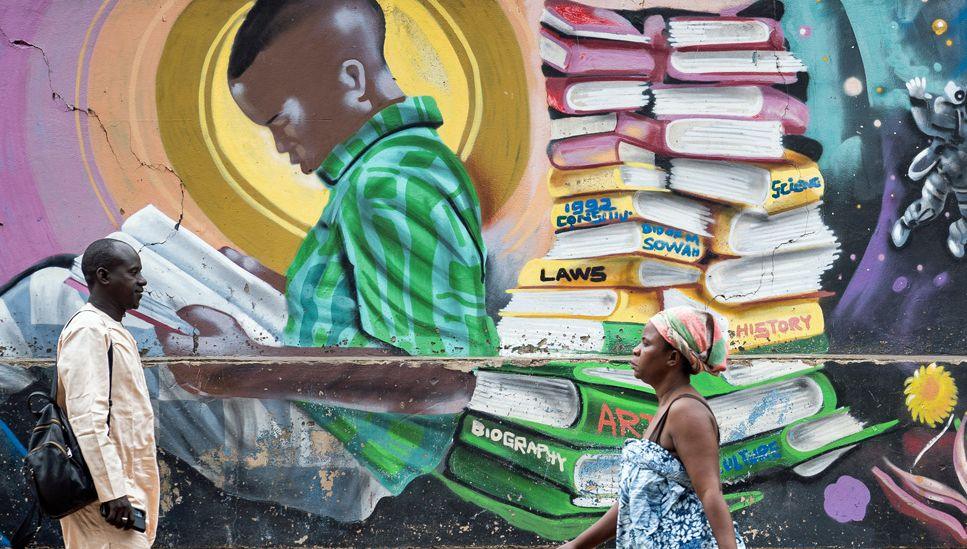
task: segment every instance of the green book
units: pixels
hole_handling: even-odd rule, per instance
[[[573,538],[597,520],[613,503],[613,499],[589,501],[585,498],[576,498],[550,481],[517,469],[512,465],[459,443],[454,446],[446,462],[447,466],[441,478],[448,487],[460,497],[496,514],[515,527],[534,532],[543,537],[553,540],[563,540]],[[761,492],[743,492],[725,495],[732,512],[762,500]]]
[[[463,444],[511,463],[517,468],[560,486],[576,496],[613,496],[616,492],[616,481],[620,466],[620,445],[611,449],[578,447],[529,429],[521,425],[468,413],[462,419],[457,438]],[[895,425],[895,421],[867,427],[850,415],[848,409],[842,408],[798,421],[778,431],[723,446],[720,451],[720,469],[723,482],[730,483],[745,479],[758,473],[778,468],[791,468],[823,455],[852,445],[881,433]]]
[[[626,438],[641,438],[658,408],[653,389],[631,377],[627,366],[605,363],[587,363],[575,364],[552,363],[540,368],[506,368],[477,371],[477,387],[469,406],[470,410],[512,421],[540,433],[576,447],[619,447]],[[836,394],[827,377],[815,366],[784,373],[769,380],[746,376],[747,385],[734,385],[714,376],[697,376],[694,385],[709,401],[719,421],[723,442],[732,442],[783,427],[795,421],[836,408]],[[775,414],[755,413],[763,407],[774,407],[782,403],[783,412]]]

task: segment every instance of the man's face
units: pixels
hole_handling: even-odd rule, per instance
[[[351,135],[360,125],[359,114],[347,106],[345,88],[339,77],[341,62],[327,43],[331,38],[310,25],[302,24],[287,30],[261,52],[250,67],[238,78],[230,81],[231,92],[237,104],[250,120],[271,130],[278,152],[288,155],[291,163],[299,165],[303,173],[309,173],[318,168],[333,148]]]
[[[147,281],[142,275],[142,267],[139,255],[134,249],[126,245],[116,245],[116,251],[121,257],[115,266],[108,270],[108,277],[107,292],[111,299],[126,310],[135,309],[139,306]]]

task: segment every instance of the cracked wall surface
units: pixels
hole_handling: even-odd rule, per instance
[[[655,392],[632,377],[627,360],[649,318],[660,309],[684,304],[708,311],[728,329],[732,359],[724,376],[693,378],[721,424],[720,462],[726,500],[750,545],[967,545],[962,387],[965,349],[959,194],[962,162],[963,2],[788,1],[493,0],[485,3],[378,0],[385,19],[385,67],[361,54],[381,35],[372,19],[319,16],[319,24],[284,29],[232,76],[248,45],[237,35],[248,10],[245,0],[13,2],[0,5],[0,127],[0,500],[0,548],[15,529],[29,504],[19,466],[31,424],[25,396],[49,384],[59,330],[89,295],[78,262],[87,243],[110,235],[139,250],[148,284],[145,301],[123,319],[141,349],[155,414],[164,489],[159,546],[401,546],[547,544],[573,537],[612,504],[622,441],[642,435],[656,412]],[[326,75],[354,59],[366,70],[327,80]],[[57,545],[60,531],[48,522],[39,539]],[[918,490],[912,475],[927,477],[934,492]],[[295,165],[310,157],[316,173]],[[293,22],[315,17],[295,9]]]

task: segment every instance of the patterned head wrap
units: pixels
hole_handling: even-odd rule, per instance
[[[725,371],[728,352],[727,337],[720,324],[712,314],[689,307],[682,306],[664,310],[653,316],[650,322],[670,345],[682,354],[689,363],[692,375],[704,371],[714,374]]]

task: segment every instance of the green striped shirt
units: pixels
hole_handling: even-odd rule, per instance
[[[435,129],[444,122],[435,102],[431,97],[413,97],[381,110],[350,138],[334,149],[316,172],[330,189],[330,197],[319,221],[310,231],[287,272],[286,297],[289,317],[284,336],[286,344],[304,346],[396,347],[412,355],[490,356],[496,354],[497,338],[493,321],[486,313],[484,283],[485,248],[482,238],[479,205],[475,190],[460,160],[441,140]],[[341,440],[395,494],[416,476],[432,470],[444,455],[456,424],[453,416],[402,416],[369,413],[306,403],[306,411]]]

